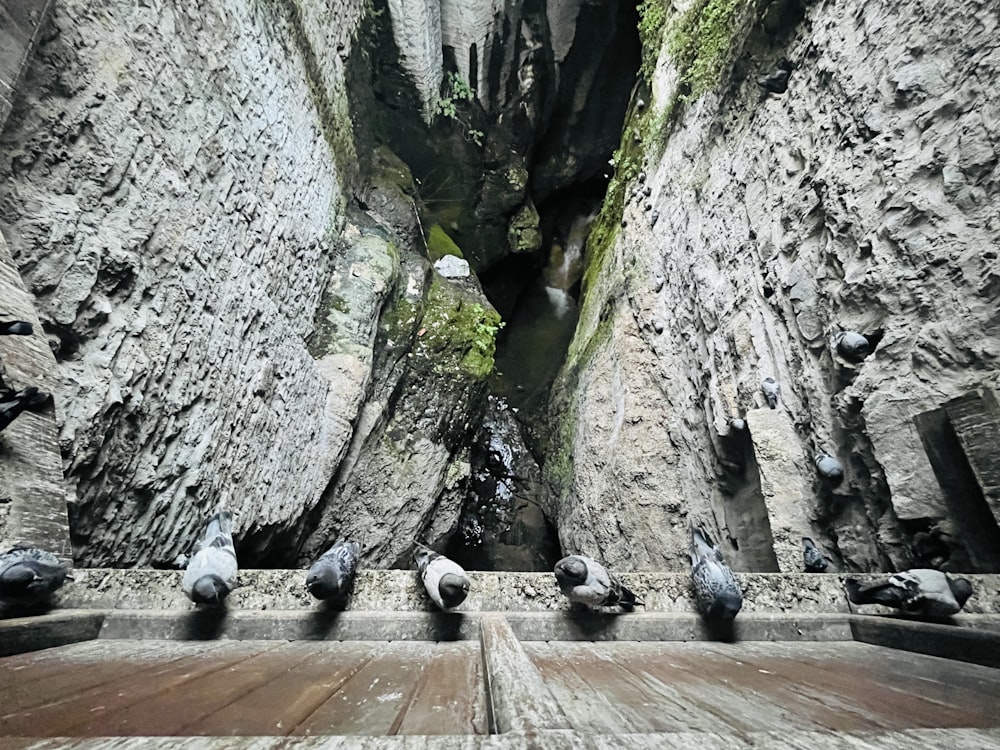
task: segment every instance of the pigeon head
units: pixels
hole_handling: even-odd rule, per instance
[[[728,591],[723,591],[717,594],[711,606],[706,614],[709,619],[725,622],[729,622],[733,620],[742,608],[742,597],[738,592]]]
[[[205,575],[198,579],[193,586],[191,596],[192,600],[197,603],[215,606],[221,604],[228,594],[229,590],[224,581],[216,575]]]
[[[587,579],[587,569],[586,562],[578,557],[572,556],[559,560],[554,568],[554,572],[558,582],[562,585],[574,586],[579,585],[583,585]]]
[[[956,601],[961,609],[974,592],[972,585],[966,578],[959,578],[954,580],[948,579],[948,584]]]
[[[23,564],[9,566],[0,576],[0,596],[7,595],[12,595],[25,592],[38,577],[34,570]]]
[[[321,568],[310,570],[305,585],[310,594],[318,599],[327,599],[341,595],[342,581],[335,566],[328,565]]]
[[[443,606],[450,609],[457,606],[462,603],[465,599],[469,590],[469,581],[464,577],[454,573],[447,573],[439,580],[438,590],[440,594]]]

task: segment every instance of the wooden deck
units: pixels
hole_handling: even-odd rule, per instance
[[[490,731],[480,642],[250,641],[138,641],[96,640],[0,659],[0,737],[30,737],[366,735],[482,735]],[[885,732],[925,728],[1000,728],[1000,670],[853,642],[747,642],[735,644],[700,642],[522,642],[522,646],[574,731],[595,734],[703,732],[746,739],[766,731]]]
[[[606,734],[696,731],[740,735],[771,730],[886,731],[920,728],[1000,727],[1000,670],[854,642],[743,642],[738,644],[645,642],[589,643],[553,642],[522,644],[575,730]]]
[[[326,642],[226,641],[210,642],[101,640],[0,659],[0,735],[46,737],[198,735],[323,735],[336,734],[401,735],[482,734],[487,731],[484,688],[477,642]]]

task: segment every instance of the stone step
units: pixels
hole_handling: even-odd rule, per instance
[[[60,608],[139,609],[190,609],[194,607],[179,588],[182,572],[149,569],[78,569],[59,593]],[[737,573],[745,595],[741,617],[753,613],[850,613],[853,609],[846,599],[840,574],[793,574]],[[551,572],[470,572],[470,595],[456,611],[546,612],[570,610],[570,603],[562,596]],[[227,600],[229,610],[313,610],[321,605],[304,590],[305,570],[240,570],[238,587]],[[436,609],[419,582],[415,570],[360,570],[347,610],[395,612],[427,612]],[[621,572],[622,580],[644,600],[646,606],[637,608],[637,612],[695,613],[689,573]],[[1000,614],[1000,575],[968,575],[976,591],[963,611],[972,614]],[[856,575],[861,581],[877,579],[877,575]],[[888,611],[875,607],[861,607],[862,612]]]

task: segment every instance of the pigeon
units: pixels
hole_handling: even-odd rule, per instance
[[[42,410],[48,403],[51,398],[50,394],[39,390],[35,387],[29,387],[17,392],[9,391],[0,396],[0,432],[9,426],[19,415],[25,411],[37,412]]]
[[[844,474],[844,468],[841,462],[837,459],[824,453],[818,453],[814,460],[818,472],[823,478],[828,480],[833,484],[838,484],[842,481]]]
[[[726,563],[717,546],[713,545],[702,528],[692,528],[692,545],[689,553],[692,567],[692,576],[698,608],[705,617],[711,620],[726,622],[732,621],[741,609],[743,601],[742,593],[732,571]]]
[[[232,534],[232,514],[226,511],[215,514],[208,522],[204,537],[198,548],[189,561],[182,580],[182,587],[186,595],[195,603],[216,606],[220,605],[236,586],[238,571],[237,559]]]
[[[971,583],[965,578],[952,579],[942,572],[934,569],[910,569],[890,576],[887,580],[866,586],[853,578],[845,578],[845,586],[850,602],[857,604],[878,604],[899,609],[903,614],[919,617],[937,618],[950,616],[959,612],[974,591]]]
[[[769,376],[763,379],[761,387],[768,405],[772,409],[776,409],[780,394],[780,386],[773,377]]]
[[[455,608],[465,600],[469,590],[469,581],[463,568],[451,560],[420,543],[416,543],[413,555],[416,562],[421,580],[428,594],[438,607],[445,611]]]
[[[5,321],[0,323],[0,335],[31,335],[33,332],[33,327],[31,323],[24,321]]]
[[[636,605],[645,606],[619,579],[616,575],[591,558],[581,555],[570,555],[559,560],[554,567],[554,573],[562,593],[572,602],[587,605],[592,607],[615,606],[630,609]]]
[[[777,94],[782,94],[787,91],[788,83],[793,66],[787,59],[783,58],[777,62],[775,70],[763,77],[757,80],[757,85],[769,92]]]
[[[51,594],[61,587],[67,577],[68,569],[54,554],[41,549],[24,546],[16,546],[0,556],[0,602],[24,606],[34,606],[47,600]]]
[[[858,363],[864,360],[871,350],[869,341],[865,336],[854,331],[841,331],[834,339],[834,343],[837,353],[846,360],[853,363]]]
[[[814,573],[821,573],[827,570],[829,564],[822,552],[814,543],[812,539],[808,537],[802,537],[804,550],[803,555],[805,572]]]
[[[358,565],[361,547],[357,542],[340,539],[311,566],[308,572],[305,585],[311,595],[320,600],[344,598],[351,588]]]
[[[916,561],[920,562],[932,568],[940,568],[950,559],[951,549],[949,544],[944,538],[946,534],[939,528],[935,526],[926,532],[920,531],[914,534],[911,551]]]

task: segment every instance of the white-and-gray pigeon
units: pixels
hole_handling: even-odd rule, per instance
[[[824,453],[820,453],[815,456],[814,462],[820,475],[831,483],[835,485],[840,483],[844,476],[844,468],[842,463],[836,458]]]
[[[804,549],[803,553],[804,567],[805,572],[816,573],[821,573],[827,570],[829,564],[822,552],[814,543],[812,539],[808,537],[802,537],[802,540]]]
[[[343,599],[350,591],[358,565],[361,547],[357,542],[340,539],[311,566],[307,574],[305,585],[311,595],[320,600],[335,599]]]
[[[743,597],[739,585],[717,546],[713,545],[702,528],[692,528],[692,542],[689,554],[692,567],[692,577],[698,609],[707,619],[726,622],[734,619],[742,607]]]
[[[775,409],[778,403],[780,395],[780,385],[773,377],[769,376],[763,379],[761,388],[770,409]]]
[[[453,561],[422,544],[416,542],[413,554],[421,580],[428,594],[438,607],[447,611],[459,606],[465,599],[468,593],[470,584],[463,568]]]
[[[561,591],[570,601],[593,607],[618,606],[629,609],[637,605],[645,605],[631,590],[626,587],[615,574],[591,558],[583,555],[569,555],[559,560],[554,567],[554,573]]]
[[[869,585],[863,585],[854,578],[845,578],[845,585],[850,601],[856,604],[879,604],[898,609],[904,614],[919,617],[937,618],[950,616],[959,612],[974,591],[971,583],[965,578],[952,579],[942,572],[934,569],[912,569],[890,575],[886,580]]]
[[[187,596],[197,604],[216,606],[220,605],[236,586],[238,573],[237,559],[232,534],[232,515],[225,510],[214,515],[208,522],[204,537],[196,551],[189,561],[182,580],[182,588]]]
[[[42,549],[25,546],[16,546],[0,556],[0,601],[7,604],[31,607],[42,603],[48,599],[50,595],[62,586],[68,574],[68,567],[53,554]]]

